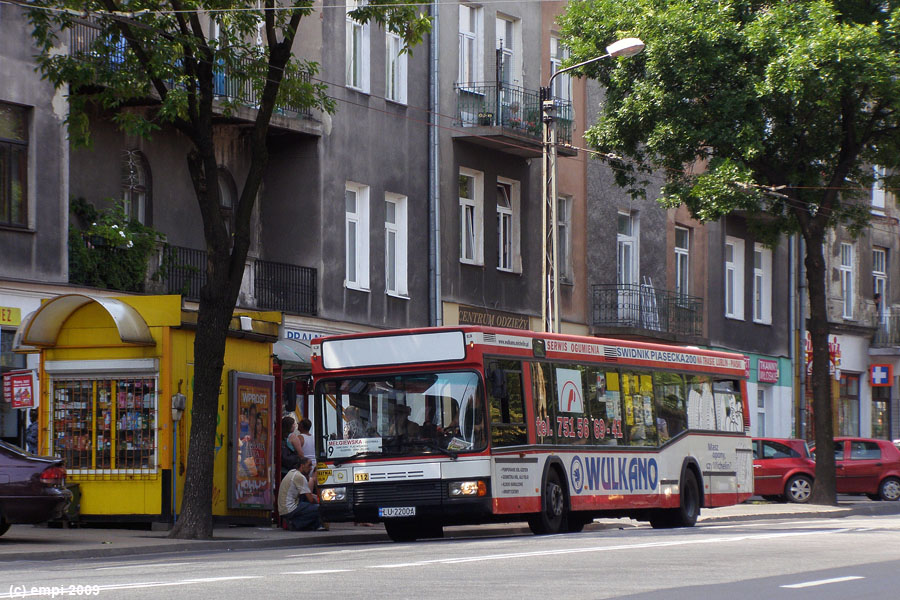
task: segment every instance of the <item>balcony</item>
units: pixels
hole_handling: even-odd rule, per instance
[[[256,89],[251,82],[231,75],[237,71],[232,67],[221,65],[216,70],[213,76],[214,108],[220,122],[237,123],[252,123],[255,119],[261,90]],[[125,40],[121,39],[105,53],[101,55],[94,46],[102,31],[90,19],[77,19],[74,25],[69,31],[69,53],[74,56],[79,56],[104,68],[114,70],[125,63],[128,48]],[[288,105],[277,108],[271,117],[271,127],[277,130],[291,131],[318,136],[322,136],[321,123],[313,119],[310,107]],[[239,72],[246,73],[254,68],[259,70],[259,65],[250,59],[245,59],[239,62]],[[309,83],[310,79],[309,73],[301,73],[296,76],[301,83]],[[158,102],[158,96],[148,99],[153,104]],[[172,90],[175,82],[167,82],[167,87]]]
[[[900,311],[894,310],[890,310],[881,315],[876,315],[873,322],[875,333],[870,347],[883,348],[900,347]]]
[[[294,314],[317,315],[317,270],[309,267],[251,259],[251,266],[245,273],[245,283],[252,272],[249,286],[243,286],[239,305],[264,310],[274,310]],[[165,293],[182,295],[186,300],[199,301],[200,291],[206,280],[206,251],[176,246],[167,246],[164,251],[161,283]]]
[[[538,90],[528,90],[517,86],[500,83],[455,84],[457,95],[457,125],[464,129],[455,133],[453,137],[510,154],[527,158],[541,157],[542,151],[542,116],[540,94]],[[572,143],[573,113],[571,102],[556,99],[557,113],[556,123],[558,144],[558,154],[565,156],[576,156],[576,151],[566,146]]]
[[[629,284],[597,284],[592,286],[592,313],[591,326],[593,335],[615,335],[621,337],[646,338],[681,342],[700,343],[703,332],[703,299],[679,294],[647,285]]]

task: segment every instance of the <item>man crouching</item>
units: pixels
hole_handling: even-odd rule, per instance
[[[278,501],[279,513],[288,525],[289,529],[295,531],[312,531],[324,529],[319,514],[318,497],[311,492],[308,478],[313,469],[313,462],[308,457],[300,457],[300,463],[298,468],[290,470],[283,479],[279,488]]]

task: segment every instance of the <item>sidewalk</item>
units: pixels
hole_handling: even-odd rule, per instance
[[[257,549],[279,547],[298,547],[326,544],[387,542],[388,538],[382,525],[356,526],[351,523],[332,523],[329,531],[311,532],[291,532],[273,527],[242,527],[226,526],[216,527],[213,540],[169,540],[165,531],[90,528],[86,527],[68,529],[50,528],[46,526],[14,525],[0,539],[0,560],[7,562],[130,556],[178,552]],[[700,519],[702,524],[770,518],[837,518],[855,515],[900,514],[900,502],[878,502],[853,500],[835,507],[751,502],[735,506],[703,510]],[[445,537],[504,535],[518,535],[530,533],[525,523],[445,527]],[[599,519],[587,526],[586,531],[638,526],[638,522],[627,519]]]

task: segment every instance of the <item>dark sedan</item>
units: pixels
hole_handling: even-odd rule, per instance
[[[23,523],[38,523],[61,517],[71,500],[72,494],[65,486],[66,472],[62,460],[54,457],[41,457],[33,455],[18,447],[0,441],[0,535],[4,534],[12,524]]]

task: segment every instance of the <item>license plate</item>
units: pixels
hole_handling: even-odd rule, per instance
[[[378,516],[382,518],[408,517],[415,516],[416,512],[416,507],[384,507],[378,509]]]

